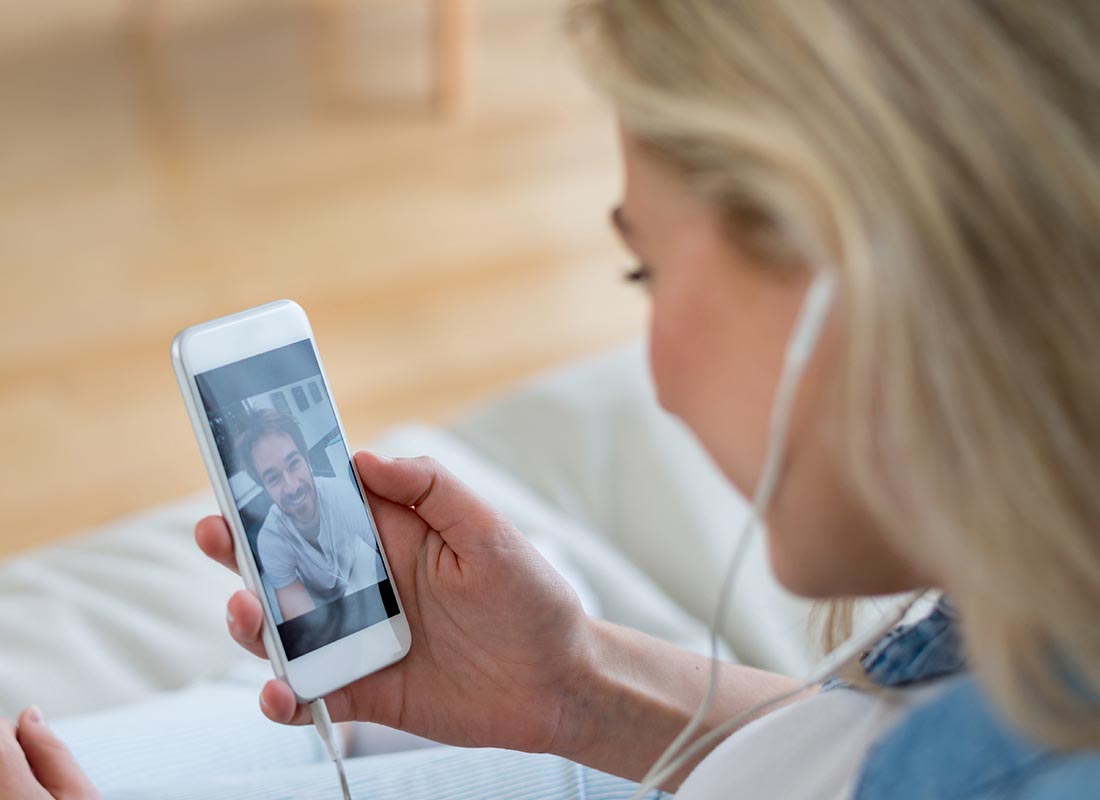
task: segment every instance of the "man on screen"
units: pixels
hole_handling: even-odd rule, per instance
[[[257,536],[257,549],[266,575],[274,589],[284,619],[290,619],[385,579],[385,574],[360,495],[349,480],[313,475],[303,434],[295,419],[288,413],[267,409],[251,413],[236,441],[237,452],[248,474],[274,501]]]

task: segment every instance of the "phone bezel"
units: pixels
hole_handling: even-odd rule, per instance
[[[235,556],[246,586],[258,596],[264,611],[263,639],[276,676],[287,681],[301,702],[315,699],[402,659],[412,643],[408,622],[395,582],[391,580],[399,610],[397,615],[291,660],[287,658],[265,592],[261,589],[259,571],[244,533],[244,529],[199,393],[194,375],[309,338],[329,399],[334,398],[308,317],[296,302],[280,300],[184,329],[175,337],[171,348],[172,362],[218,503],[233,535]],[[348,440],[334,399],[333,412],[349,459]],[[379,553],[392,580],[393,575],[379,535]],[[362,497],[367,497],[357,471],[353,470]],[[378,530],[368,503],[364,503],[372,525]]]

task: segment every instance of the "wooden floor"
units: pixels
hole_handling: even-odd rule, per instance
[[[537,371],[639,335],[644,326],[645,300],[618,279],[626,260],[605,218],[620,189],[609,111],[584,88],[560,31],[560,3],[535,0],[478,0],[469,108],[457,121],[434,118],[427,103],[430,53],[421,3],[369,1],[353,7],[343,32],[355,55],[341,67],[347,86],[334,90],[316,42],[313,4],[286,2],[223,3],[216,13],[169,19],[151,51],[125,47],[110,19],[34,27],[35,4],[7,4],[29,34],[0,42],[0,507],[0,555],[39,544],[202,488],[207,483],[168,361],[170,338],[184,326],[279,297],[294,297],[310,313],[349,435],[355,444],[401,419],[439,421]]]

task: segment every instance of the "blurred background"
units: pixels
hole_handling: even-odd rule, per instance
[[[619,279],[629,261],[606,222],[621,187],[610,111],[586,88],[561,29],[565,0],[57,0],[45,4],[0,0],[0,508],[0,555],[28,548],[206,487],[207,481],[168,360],[171,338],[187,325],[284,296],[298,300],[310,315],[349,437],[354,445],[401,419],[440,422],[537,371],[641,335],[646,311],[644,297]]]

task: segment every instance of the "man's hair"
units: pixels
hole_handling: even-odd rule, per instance
[[[248,473],[259,486],[263,486],[263,482],[256,470],[252,456],[253,448],[259,440],[266,436],[274,434],[289,435],[305,459],[309,464],[308,448],[301,430],[296,420],[289,413],[268,409],[262,409],[248,414],[246,422],[237,435],[235,441],[235,448],[239,458]]]

